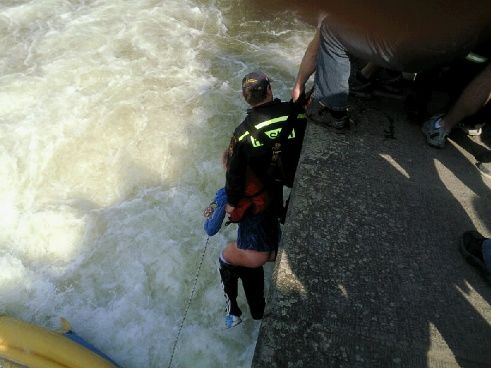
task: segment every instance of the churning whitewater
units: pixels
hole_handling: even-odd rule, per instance
[[[239,124],[247,107],[241,98],[240,81],[245,73],[260,67],[272,76],[275,95],[288,100],[295,74],[313,30],[291,13],[272,14],[259,19],[248,8],[247,1],[150,0],[142,1],[6,0],[0,7],[0,312],[52,329],[60,328],[59,317],[68,318],[75,331],[127,368],[164,367],[168,364],[206,239],[202,227],[202,211],[225,181],[220,159],[235,126]],[[232,225],[210,240],[193,300],[174,356],[175,367],[249,367],[260,324],[248,318],[238,327],[228,331],[223,327],[224,303],[216,262],[220,250],[236,235]]]

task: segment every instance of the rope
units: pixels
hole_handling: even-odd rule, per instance
[[[175,353],[176,349],[180,336],[182,330],[193,298],[195,293],[200,271],[204,260],[210,237],[207,237],[206,241],[196,273],[192,290],[188,300],[182,320],[175,340],[173,345],[172,352],[169,363],[168,368],[171,368]]]

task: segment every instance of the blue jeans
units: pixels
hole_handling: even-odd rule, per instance
[[[483,241],[482,246],[482,250],[484,261],[485,264],[488,271],[489,272],[491,273],[491,239],[487,239]]]
[[[351,65],[347,51],[345,47],[341,42],[336,32],[329,24],[327,16],[322,23],[320,30],[320,48],[317,57],[317,64],[314,82],[314,89],[312,97],[330,109],[336,111],[343,111],[347,109],[348,105],[348,99],[349,87],[348,83]]]

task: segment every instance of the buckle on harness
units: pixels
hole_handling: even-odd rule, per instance
[[[272,161],[274,162],[278,161],[279,155],[281,152],[281,143],[275,143],[272,148]]]

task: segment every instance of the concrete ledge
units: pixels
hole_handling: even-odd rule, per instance
[[[482,178],[474,165],[473,153],[483,149],[482,142],[460,135],[443,150],[434,149],[426,145],[418,126],[410,124],[401,113],[401,106],[382,101],[368,103],[358,102],[354,107],[353,116],[359,123],[357,128],[343,136],[319,125],[309,124],[283,237],[283,248],[275,269],[268,305],[269,312],[262,324],[252,366],[256,368],[297,367],[491,367],[491,288],[461,256],[458,247],[463,231],[476,229],[485,235],[491,236],[491,183]]]

